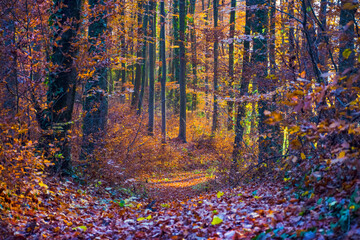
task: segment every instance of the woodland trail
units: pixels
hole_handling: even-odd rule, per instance
[[[110,188],[105,188],[105,192],[95,187],[91,193],[89,188],[83,190],[69,181],[51,184],[47,186],[43,185],[49,191],[38,196],[39,208],[35,211],[30,208],[13,209],[7,220],[0,223],[0,234],[7,239],[124,239],[128,240],[143,239],[194,239],[198,240],[215,239],[253,239],[257,240],[272,239],[360,239],[360,228],[345,215],[334,215],[334,210],[347,204],[341,202],[342,196],[338,194],[333,197],[322,197],[304,192],[300,194],[287,186],[268,182],[259,184],[247,184],[234,189],[227,189],[200,194],[192,186],[196,186],[200,183],[206,183],[210,178],[202,174],[184,174],[177,177],[166,179],[152,179],[148,184],[150,188],[150,195],[159,192],[157,200],[149,208],[149,201],[135,198],[120,199],[113,195]],[[347,235],[342,235],[337,231],[342,228],[348,228]],[[58,195],[63,192],[67,192],[67,197]]]
[[[175,175],[166,176],[159,178],[150,178],[146,186],[148,193],[149,198],[161,202],[178,199],[179,200],[195,197],[201,193],[209,190],[209,182],[214,179],[215,179],[215,175],[209,175],[205,173],[182,172]]]

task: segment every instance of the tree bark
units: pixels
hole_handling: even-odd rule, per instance
[[[180,120],[179,135],[179,139],[183,141],[184,142],[186,142],[186,81],[185,77],[186,75],[186,70],[185,47],[185,19],[186,15],[185,10],[185,0],[179,0],[179,11],[180,15],[179,18],[180,26],[179,30],[180,39],[179,43],[180,47],[179,49],[180,59],[180,74],[179,78],[180,90]]]
[[[59,173],[67,175],[72,173],[70,147],[66,132],[70,129],[77,81],[76,80],[76,69],[74,65],[74,58],[76,57],[78,50],[76,43],[77,39],[77,31],[79,27],[81,7],[81,1],[65,0],[54,0],[54,9],[59,9],[52,14],[50,21],[51,25],[51,29],[54,33],[51,60],[56,69],[50,73],[49,78],[47,97],[48,108],[42,111],[37,111],[37,118],[43,130],[53,130],[53,134],[49,133],[45,133],[39,143],[39,147],[45,150],[47,157],[52,158],[54,165],[52,168],[53,173]],[[54,155],[50,154],[49,144],[53,143],[58,150]]]
[[[213,100],[213,114],[212,133],[214,134],[218,127],[218,101],[217,97],[218,87],[218,47],[219,43],[217,30],[218,24],[218,1],[220,0],[213,0],[213,4],[214,24],[214,66],[213,87],[214,91]]]
[[[160,21],[161,27],[160,38],[161,58],[162,66],[161,87],[161,112],[162,126],[161,124],[162,140],[164,144],[166,141],[166,91],[166,80],[167,76],[166,63],[166,58],[165,31],[165,21],[166,15],[165,11],[164,0],[161,0],[160,5]]]
[[[85,88],[85,98],[84,109],[86,113],[83,124],[83,133],[82,154],[81,158],[91,157],[95,148],[95,142],[103,136],[105,131],[108,111],[107,88],[107,70],[105,62],[98,62],[95,67],[95,73],[87,82]],[[106,11],[98,10],[105,3],[101,0],[89,0],[90,9],[94,15],[90,20],[91,22],[89,26],[89,41],[91,45],[89,50],[90,54],[95,58],[95,56],[100,56],[106,52],[105,33],[107,26]]]
[[[149,92],[148,113],[149,118],[148,125],[148,133],[153,136],[154,126],[154,106],[155,100],[154,102],[155,92],[155,62],[156,54],[155,50],[156,34],[156,23],[155,25],[156,20],[155,16],[156,8],[156,1],[154,0],[150,0],[149,15],[149,24],[151,36],[149,44]]]
[[[190,0],[189,14],[191,15],[190,24],[191,29],[190,29],[191,49],[192,55],[191,61],[192,67],[193,83],[192,81],[193,86],[193,90],[194,92],[192,95],[192,111],[196,110],[197,106],[197,94],[196,94],[198,78],[197,75],[197,47],[196,32],[195,27],[196,29],[195,22],[195,14],[196,0]]]
[[[142,31],[144,35],[144,40],[142,50],[142,73],[141,78],[142,76],[141,83],[141,88],[138,105],[137,114],[140,116],[143,105],[143,101],[145,89],[147,69],[146,68],[147,47],[148,32],[147,30],[148,22],[149,6],[149,2],[145,2],[145,10],[143,20],[143,29]]]
[[[233,108],[234,104],[233,100],[234,96],[233,90],[234,76],[234,41],[235,29],[236,5],[236,0],[232,0],[231,2],[230,21],[230,31],[229,38],[231,42],[230,41],[229,48],[229,95],[230,99],[227,104],[228,106],[228,130],[232,130],[233,128]]]
[[[142,9],[143,7],[142,0],[138,0],[138,5],[137,24],[137,61],[135,67],[135,75],[134,88],[134,92],[132,96],[132,100],[131,104],[134,108],[135,107],[139,100],[139,96],[141,80],[141,66],[140,59],[142,55],[142,47],[141,49],[142,44],[140,38],[144,37],[143,36],[142,27],[141,28],[142,22]]]

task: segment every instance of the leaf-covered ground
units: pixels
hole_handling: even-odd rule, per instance
[[[331,197],[320,197],[310,192],[298,191],[294,188],[283,185],[268,183],[244,185],[235,189],[228,189],[194,196],[195,192],[190,193],[189,197],[184,195],[187,190],[194,189],[189,186],[172,186],[169,193],[155,200],[143,200],[133,197],[120,199],[113,188],[95,186],[85,189],[69,181],[55,183],[41,184],[42,193],[29,192],[22,196],[22,206],[3,212],[1,223],[1,235],[6,239],[360,239],[360,228],[352,216],[354,212],[359,212],[360,195],[356,193],[349,199],[344,199],[341,192]],[[151,196],[157,190],[163,194],[168,184],[181,182],[185,185],[202,178],[194,175],[194,178],[178,178],[159,181],[155,188],[149,190]],[[34,200],[37,205],[29,205]],[[28,198],[29,204],[23,200]],[[11,195],[7,201],[11,202]]]

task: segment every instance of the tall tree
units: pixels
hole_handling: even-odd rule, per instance
[[[194,92],[192,96],[192,111],[196,110],[197,106],[197,96],[196,91],[198,79],[197,72],[197,45],[195,23],[195,16],[196,0],[190,0],[189,13],[191,16],[189,19],[190,25],[190,29],[191,49],[191,61],[192,69],[193,81],[192,83]]]
[[[173,35],[174,39],[173,58],[173,66],[172,70],[174,71],[172,74],[176,83],[180,84],[180,60],[181,56],[180,55],[180,45],[181,40],[179,34],[180,34],[179,23],[179,6],[180,0],[173,0]],[[175,114],[179,114],[179,93],[178,89],[174,89],[171,101],[172,101]]]
[[[186,77],[185,79],[186,74],[186,70],[185,47],[185,19],[186,15],[185,8],[185,1],[187,0],[179,0],[179,20],[180,24],[179,31],[180,39],[179,43],[180,47],[179,49],[180,61],[180,74],[179,78],[180,90],[180,118],[179,139],[180,139],[184,142],[186,142]]]
[[[143,27],[142,31],[144,36],[144,40],[142,48],[142,73],[141,78],[142,76],[141,83],[141,87],[138,105],[137,114],[140,115],[142,110],[144,94],[145,90],[146,78],[147,71],[146,66],[147,46],[148,34],[148,22],[149,6],[149,2],[147,1],[145,1],[145,8],[143,18]]]
[[[155,62],[156,54],[155,50],[156,42],[156,23],[155,25],[156,19],[155,15],[156,11],[156,0],[150,0],[149,5],[149,25],[151,37],[150,36],[149,47],[149,92],[148,113],[149,118],[148,125],[148,131],[150,135],[153,135],[154,125],[154,114],[155,92]]]
[[[52,157],[54,162],[53,171],[65,174],[70,174],[72,170],[71,163],[70,145],[67,139],[67,132],[71,126],[72,113],[74,104],[76,87],[76,69],[74,65],[74,60],[78,52],[77,37],[77,31],[79,27],[81,7],[81,1],[65,0],[53,0],[55,11],[52,15],[50,21],[53,34],[52,40],[53,40],[51,59],[52,64],[55,68],[49,75],[49,80],[47,98],[48,108],[42,111],[37,110],[37,116],[40,126],[44,130],[53,130],[54,134],[49,134],[45,133],[40,144],[41,148],[48,150],[49,143],[54,143],[58,150],[54,156],[47,150],[48,157]]]
[[[120,6],[121,10],[120,15],[120,23],[122,32],[120,36],[120,41],[121,59],[122,57],[121,66],[121,96],[120,94],[121,99],[119,100],[124,101],[125,101],[126,96],[125,95],[126,74],[126,63],[124,60],[126,56],[127,47],[126,44],[126,40],[125,21],[125,0],[120,0]]]
[[[138,4],[137,23],[137,61],[135,65],[135,72],[136,72],[134,84],[134,92],[132,96],[132,100],[131,104],[133,107],[137,104],[139,100],[139,96],[141,80],[141,66],[140,59],[142,56],[142,47],[141,47],[143,43],[141,42],[140,38],[142,38],[142,15],[143,9],[142,5],[142,0],[138,0]]]
[[[266,78],[268,69],[267,68],[268,63],[267,54],[267,40],[266,38],[268,26],[268,9],[266,5],[266,0],[252,0],[253,4],[258,6],[254,12],[253,27],[253,34],[254,38],[253,47],[252,63],[256,69],[256,76],[254,79],[254,85],[257,86],[259,94],[266,94],[268,85],[266,83],[268,82]],[[259,100],[259,162],[265,161],[266,155],[270,153],[271,139],[272,138],[266,137],[268,127],[264,120],[266,120],[265,111],[269,110],[267,102],[264,100]]]
[[[340,19],[339,23],[340,31],[341,31],[339,49],[339,71],[341,75],[346,75],[345,71],[350,72],[354,69],[355,56],[354,48],[355,37],[354,26],[355,18],[355,14],[357,10],[357,5],[352,2],[354,1],[348,0],[342,0],[341,3]]]
[[[233,93],[234,73],[234,43],[235,27],[236,7],[236,0],[231,0],[230,22],[230,26],[229,37],[230,41],[231,41],[229,45],[229,95],[231,99],[228,102],[228,130],[234,129],[233,128],[233,104],[234,106],[233,97]]]
[[[0,26],[3,31],[3,36],[2,36],[5,41],[0,43],[1,48],[0,55],[0,63],[2,67],[0,74],[0,78],[5,80],[5,88],[2,97],[3,107],[7,110],[6,114],[13,120],[17,111],[17,98],[18,94],[17,85],[17,60],[15,46],[15,37],[16,32],[15,25],[14,21],[11,16],[12,16],[11,12],[15,10],[10,7],[3,10],[5,16],[0,21]]]
[[[245,118],[246,108],[246,102],[239,102],[237,108],[238,108],[236,117],[235,132],[234,146],[233,155],[233,160],[234,166],[233,171],[237,166],[237,162],[239,159],[241,147],[241,143],[243,142],[244,131],[244,127],[246,127],[242,123]],[[248,88],[250,80],[250,41],[248,38],[244,40],[243,45],[243,51],[242,74],[240,88],[240,92],[239,97],[243,96],[248,94]],[[252,9],[250,3],[251,0],[246,0],[246,10],[244,36],[250,36],[251,30],[251,15],[253,14]]]
[[[212,133],[214,134],[218,127],[218,100],[217,96],[218,92],[218,50],[219,42],[218,37],[219,39],[218,32],[218,28],[217,30],[218,24],[218,8],[219,0],[213,0],[214,28],[214,45],[213,49],[214,53],[214,64],[213,75],[214,73],[213,80],[213,87],[214,91],[213,100],[213,114]]]
[[[161,124],[162,140],[164,142],[166,142],[166,93],[165,95],[166,87],[166,80],[167,76],[166,63],[166,54],[165,35],[166,37],[165,28],[165,19],[166,17],[164,0],[161,0],[160,5],[160,20],[161,28],[160,37],[161,59],[162,64],[161,85],[161,112],[162,126]]]
[[[85,88],[85,98],[84,109],[86,113],[84,118],[83,127],[82,157],[91,156],[95,147],[94,140],[96,140],[103,136],[105,130],[108,110],[107,89],[107,69],[105,63],[107,61],[99,61],[95,66],[95,73],[87,82]],[[107,23],[105,5],[104,0],[89,0],[89,3],[91,11],[91,15],[89,29],[89,39],[90,47],[89,52],[93,57],[95,59],[103,55],[106,51],[105,36],[105,32],[107,28]]]

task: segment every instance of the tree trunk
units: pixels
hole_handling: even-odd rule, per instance
[[[141,89],[139,98],[137,114],[140,116],[143,105],[143,101],[145,89],[146,79],[146,72],[147,74],[146,67],[147,47],[147,41],[148,35],[147,28],[148,22],[149,6],[149,2],[145,2],[145,8],[143,20],[143,30],[142,30],[144,37],[144,41],[142,49],[142,73],[141,78],[142,76]]]
[[[186,70],[185,47],[185,19],[186,15],[185,10],[185,0],[179,0],[179,9],[180,17],[179,15],[180,29],[179,33],[180,35],[180,39],[179,43],[180,47],[179,49],[180,57],[180,74],[179,78],[180,90],[180,118],[179,139],[180,139],[184,142],[186,142],[186,80],[185,78],[186,74]]]
[[[212,134],[214,134],[218,127],[218,102],[217,98],[218,86],[218,47],[219,43],[218,38],[218,28],[217,30],[218,24],[218,1],[220,0],[213,0],[214,26],[214,66],[213,87],[214,91],[213,100],[213,117],[212,130]]]
[[[173,0],[173,31],[174,36],[173,61],[173,71],[174,81],[179,84],[180,84],[180,58],[179,53],[180,55],[180,46],[179,31],[179,6],[180,0]],[[174,89],[174,91],[172,100],[174,112],[176,114],[180,113],[179,112],[179,93],[178,89]]]
[[[166,65],[166,60],[165,29],[165,21],[166,15],[165,11],[164,0],[161,0],[160,7],[160,19],[161,27],[160,38],[161,58],[162,66],[161,87],[161,112],[162,126],[161,124],[162,140],[164,144],[166,141],[166,93],[165,95],[166,87],[166,78],[167,74]]]
[[[108,108],[108,103],[106,94],[107,90],[107,69],[104,62],[99,62],[96,66],[95,72],[91,79],[88,80],[85,87],[85,98],[84,109],[86,113],[83,124],[82,160],[92,155],[95,147],[95,142],[101,138],[104,134],[106,125]],[[106,11],[100,11],[102,12],[94,12],[95,17],[90,19],[89,32],[89,41],[91,45],[89,51],[94,58],[101,55],[106,52],[105,33],[107,26]],[[103,5],[105,3],[100,0],[89,0],[90,9],[93,11],[97,11],[99,5]]]
[[[244,129],[245,125],[241,123],[245,120],[246,106],[246,102],[239,102],[237,107],[238,109],[236,118],[234,146],[233,155],[234,170],[236,169],[240,154],[241,146],[242,141],[243,143]],[[248,95],[248,88],[250,80],[250,76],[249,72],[250,68],[250,40],[245,38],[244,43],[243,55],[242,72],[242,76],[241,81],[239,98],[245,95]],[[246,18],[244,35],[249,36],[251,32],[251,18],[252,12],[250,2],[250,0],[246,0]]]
[[[126,78],[126,64],[124,60],[125,60],[127,48],[126,44],[125,33],[125,0],[120,0],[121,9],[120,16],[120,22],[121,28],[123,31],[121,34],[120,39],[121,59],[122,57],[121,64],[121,91],[120,100],[122,103],[125,102],[126,98],[125,90]]]
[[[156,54],[155,50],[156,42],[156,23],[155,25],[156,19],[155,15],[156,9],[156,1],[154,0],[150,0],[149,5],[150,3],[149,12],[149,24],[150,32],[151,36],[149,44],[149,92],[148,113],[149,118],[148,123],[148,131],[150,135],[153,135],[154,127],[154,108],[155,86],[155,62]]]
[[[134,108],[135,107],[139,100],[139,96],[141,80],[141,68],[140,59],[142,55],[142,50],[141,46],[142,46],[140,38],[144,37],[143,36],[142,29],[141,30],[142,20],[142,12],[141,14],[142,6],[142,0],[138,0],[138,12],[139,10],[137,17],[137,61],[135,66],[136,72],[134,84],[134,92],[132,96],[132,100],[131,104]]]
[[[230,21],[230,32],[229,38],[231,42],[230,41],[229,48],[229,95],[230,99],[227,103],[228,107],[228,130],[232,130],[233,128],[233,108],[234,104],[233,100],[234,96],[233,92],[234,74],[234,42],[235,28],[235,24],[236,10],[235,12],[236,4],[236,0],[232,0],[231,2]]]
[[[4,18],[0,20],[0,27],[4,30],[3,33],[4,45],[0,45],[2,49],[0,56],[0,63],[2,67],[0,74],[0,79],[5,79],[6,83],[3,93],[2,98],[3,107],[6,111],[5,113],[9,118],[12,122],[18,110],[17,107],[18,86],[17,81],[17,60],[15,44],[15,25],[13,19],[6,19]],[[10,15],[8,12],[12,9],[4,9],[5,15],[10,17]]]
[[[258,6],[254,12],[255,16],[253,20],[253,35],[254,35],[252,64],[256,70],[256,76],[254,79],[254,87],[258,86],[257,87],[260,94],[265,94],[268,86],[266,77],[267,75],[267,66],[268,62],[267,57],[267,42],[266,38],[268,26],[268,10],[265,4],[267,2],[264,0],[254,0],[252,4]],[[271,143],[270,138],[265,136],[269,127],[265,123],[265,110],[268,110],[267,102],[264,100],[260,100],[258,105],[259,113],[259,154],[258,158],[260,163],[266,158],[267,154],[271,155],[270,151],[270,147]]]
[[[53,173],[59,173],[68,175],[72,173],[70,147],[67,137],[67,131],[70,129],[76,88],[76,69],[74,65],[74,58],[76,57],[78,50],[76,43],[77,39],[76,36],[79,26],[81,7],[81,1],[63,0],[54,0],[54,9],[59,9],[52,14],[50,21],[52,24],[51,29],[54,33],[53,40],[55,44],[53,46],[51,60],[56,69],[50,73],[47,96],[48,108],[43,111],[37,113],[37,119],[39,120],[40,126],[43,130],[53,130],[53,134],[45,133],[38,146],[46,151],[46,155],[54,160],[54,166],[52,167]],[[58,150],[54,155],[50,154],[49,143],[53,143]]]
[[[340,18],[339,25],[341,33],[340,32],[339,53],[339,72],[341,76],[349,76],[351,72],[354,68],[355,57],[354,46],[355,39],[354,26],[355,14],[357,10],[357,6],[350,0],[342,0],[341,5]]]
[[[190,20],[191,30],[190,29],[191,47],[192,56],[191,61],[192,66],[193,82],[193,90],[194,92],[192,96],[192,111],[196,110],[197,106],[197,93],[196,95],[197,87],[197,81],[198,83],[197,74],[197,42],[196,38],[195,21],[195,14],[196,0],[190,0],[191,6],[190,4],[189,10],[189,14],[192,16]]]

